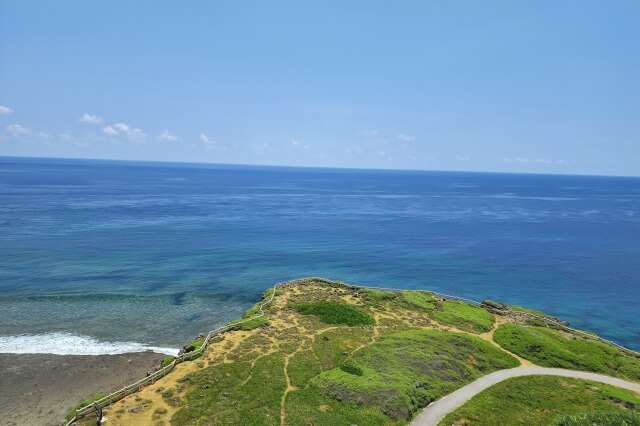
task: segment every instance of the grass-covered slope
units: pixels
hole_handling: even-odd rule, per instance
[[[193,425],[207,419],[206,424],[279,424],[280,414],[280,398],[287,385],[282,373],[284,366],[284,356],[278,352],[255,359],[254,365],[250,362],[240,362],[223,364],[215,368],[206,368],[188,376],[189,391],[186,395],[182,407],[172,418],[172,423],[179,425]]]
[[[624,378],[635,381],[640,381],[640,357],[627,354],[609,344],[573,335],[546,327],[526,326],[515,324],[502,324],[495,332],[493,337],[496,342],[506,349],[541,366],[567,368],[597,372]]]
[[[440,426],[465,425],[485,426],[506,425],[550,425],[554,423],[572,425],[602,425],[603,423],[594,422],[572,423],[572,419],[582,418],[582,413],[593,411],[599,412],[600,419],[616,419],[640,409],[640,396],[631,392],[604,384],[583,380],[549,376],[523,376],[509,379],[497,384],[477,395],[461,407],[444,418]],[[604,423],[606,425],[620,425],[625,423]]]
[[[477,337],[436,330],[414,330],[389,335],[368,346],[340,365],[313,378],[310,383],[318,392],[339,401],[354,403],[360,406],[378,407],[384,414],[394,419],[410,419],[416,410],[443,395],[487,373],[506,368],[514,367],[519,364],[516,359]]]
[[[408,309],[420,312],[433,320],[465,331],[478,332],[488,332],[494,324],[494,315],[487,310],[458,301],[450,300],[443,300],[436,297],[431,293],[426,291],[406,291],[398,292],[368,289],[363,291],[366,300],[379,303],[384,303],[391,308],[400,310]]]

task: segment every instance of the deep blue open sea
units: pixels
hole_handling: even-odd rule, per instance
[[[0,158],[0,352],[108,353],[149,347],[176,348],[194,336],[238,317],[276,282],[303,276],[319,275],[354,283],[406,288],[422,288],[481,300],[486,298],[538,308],[631,348],[640,349],[640,178],[319,169],[67,160]]]

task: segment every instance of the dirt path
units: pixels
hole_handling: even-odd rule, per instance
[[[486,389],[504,380],[515,377],[534,375],[548,375],[590,380],[607,384],[619,387],[640,393],[640,384],[619,379],[600,374],[588,372],[556,368],[534,367],[518,367],[504,370],[500,370],[482,377],[450,394],[447,395],[427,406],[423,412],[415,418],[411,425],[416,426],[435,426],[448,414],[463,405],[474,396]]]
[[[289,361],[291,357],[298,353],[301,349],[299,348],[294,352],[285,356],[284,363],[284,374],[286,381],[286,388],[281,398],[280,424],[284,426],[286,419],[286,412],[285,407],[287,395],[291,392],[297,390],[298,388],[292,385],[288,372]]]

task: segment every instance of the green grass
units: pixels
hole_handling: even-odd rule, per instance
[[[494,340],[504,348],[541,366],[566,368],[597,372],[632,380],[640,381],[640,358],[628,355],[611,345],[594,340],[588,340],[580,337],[543,327],[525,326],[513,324],[503,324],[494,332]]]
[[[161,368],[163,368],[167,366],[172,363],[175,358],[176,360],[176,357],[171,355],[168,355],[164,357],[161,362]]]
[[[316,355],[310,350],[304,350],[306,351],[301,351],[292,356],[289,360],[288,369],[288,373],[291,384],[300,388],[306,386],[310,379],[322,372],[322,365]]]
[[[373,317],[359,309],[348,304],[324,300],[315,302],[299,304],[296,308],[298,312],[307,315],[315,315],[323,322],[329,324],[342,324],[351,326],[366,325],[375,325],[375,321]]]
[[[398,295],[398,293],[393,291],[382,290],[374,289],[365,289],[360,292],[365,296],[366,299],[374,302],[378,302],[387,300],[391,300],[395,299]]]
[[[65,416],[66,420],[71,420],[75,415],[77,410],[95,402],[103,398],[109,394],[107,393],[96,393],[88,398],[81,401],[73,407],[68,410]]]
[[[247,331],[264,326],[269,324],[268,320],[264,316],[260,316],[244,322],[236,324],[231,326],[231,328],[241,330]]]
[[[573,416],[578,413],[589,410],[603,410],[616,413],[623,413],[628,411],[624,406],[640,409],[640,399],[631,392],[611,386],[590,381],[550,376],[527,376],[508,379],[495,385],[475,396],[464,405],[445,417],[439,425],[446,426],[461,424],[479,426],[490,426],[506,424],[513,425],[548,425],[561,415]],[[599,425],[602,423],[567,423],[563,421],[560,425]],[[623,423],[604,423],[619,425]]]
[[[260,302],[255,304],[243,314],[243,318],[249,318],[260,314],[260,307],[263,302],[262,301]]]
[[[379,409],[392,419],[410,419],[419,408],[438,398],[483,375],[496,370],[517,366],[518,362],[512,357],[481,339],[471,336],[434,330],[416,330],[388,335],[357,353],[339,368],[334,368],[319,375],[310,381],[310,385],[316,388],[323,395],[338,401]]]
[[[329,425],[344,425],[379,426],[404,425],[405,421],[391,419],[382,413],[378,408],[370,406],[363,406],[358,404],[346,402],[340,402],[327,396],[318,393],[314,387],[293,392],[287,396],[285,408],[287,413],[285,425],[314,425],[318,426]]]
[[[322,333],[317,337],[312,345],[312,349],[319,362],[322,369],[325,370],[336,368],[346,360],[348,356],[353,356],[353,351],[362,345],[371,341],[373,331],[364,329],[340,328],[341,329],[330,330]]]
[[[420,308],[431,311],[431,310],[435,309],[435,304],[437,300],[435,298],[432,294],[428,292],[409,291],[405,291],[401,293],[405,301],[411,306]]]
[[[582,426],[586,425],[595,426],[640,426],[640,412],[634,412],[626,410],[628,411],[594,411],[578,414],[568,415],[564,415],[556,419],[552,425],[553,426]]]
[[[494,322],[494,315],[486,309],[470,305],[461,301],[448,300],[442,301],[435,298],[432,294],[427,292],[407,291],[401,293],[407,306],[426,312],[429,317],[442,323],[453,326],[466,331],[479,332],[485,332],[492,329]]]
[[[286,386],[283,374],[284,362],[282,354],[276,353],[258,358],[252,370],[250,362],[238,362],[209,367],[188,376],[189,389],[186,398],[186,405],[172,417],[171,422],[175,426],[201,424],[214,425],[219,424],[280,425],[280,399]]]

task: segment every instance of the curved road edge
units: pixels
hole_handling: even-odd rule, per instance
[[[583,371],[555,368],[535,367],[518,367],[494,372],[482,377],[467,385],[435,401],[429,405],[411,422],[411,426],[436,426],[448,414],[463,405],[473,397],[479,393],[500,382],[513,377],[536,375],[548,375],[590,380],[615,386],[640,393],[640,384],[600,374]]]

